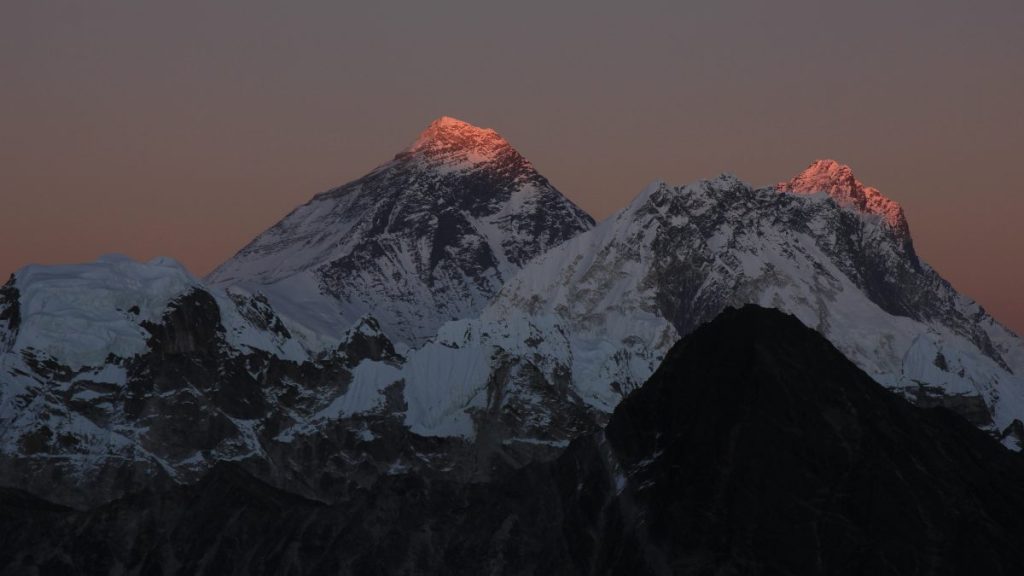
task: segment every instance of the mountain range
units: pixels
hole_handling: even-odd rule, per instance
[[[434,121],[410,147],[358,180],[313,197],[201,280],[167,257],[141,263],[113,254],[90,264],[24,267],[0,289],[0,483],[65,506],[90,508],[146,491],[181,490],[225,469],[313,502],[338,502],[411,474],[427,483],[490,483],[530,466],[552,465],[577,438],[594,438],[613,423],[616,409],[656,374],[677,342],[731,307],[755,304],[785,311],[820,334],[874,382],[919,406],[948,408],[1009,449],[1020,450],[1024,434],[1024,343],[918,257],[902,207],[856,179],[848,166],[821,159],[788,182],[757,189],[728,174],[678,187],[655,181],[622,210],[598,224],[559,192],[498,133],[446,117]]]

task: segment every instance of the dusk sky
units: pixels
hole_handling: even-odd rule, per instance
[[[681,3],[547,2],[384,3],[284,2],[6,2],[0,10],[0,272],[4,277],[25,264],[88,261],[110,251],[137,257],[174,256],[202,276],[275,221],[320,191],[359,177],[407,146],[433,118],[446,114],[499,131],[566,195],[600,220],[622,207],[652,179],[680,184],[728,171],[757,186],[788,179],[816,158],[834,158],[852,166],[859,179],[904,205],[919,253],[960,290],[975,298],[1018,333],[1024,332],[1024,177],[1024,4],[1020,0],[954,1],[771,2],[749,0]]]

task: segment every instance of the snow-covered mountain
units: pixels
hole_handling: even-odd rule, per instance
[[[405,420],[429,417],[407,401],[398,367],[418,368],[399,353],[450,319],[475,316],[506,280],[534,256],[593,225],[592,219],[569,202],[497,133],[443,117],[432,124],[409,149],[360,180],[315,197],[256,240],[203,282],[169,259],[140,262],[109,255],[91,264],[23,267],[0,291],[0,481],[74,504],[88,504],[144,486],[192,481],[218,460],[237,460],[269,480],[306,486],[313,496],[343,490],[349,480],[422,466],[468,476],[486,474],[490,460],[458,435],[452,440],[414,435]],[[444,366],[452,378],[481,366]],[[561,420],[577,416],[568,409]]]
[[[728,175],[678,188],[656,181],[619,213],[532,262],[511,279],[479,319],[456,322],[443,327],[436,341],[409,355],[412,360],[437,358],[441,348],[459,351],[444,363],[460,365],[460,358],[507,357],[529,364],[552,387],[567,387],[596,413],[609,413],[623,396],[650,377],[672,344],[727,307],[753,303],[786,310],[818,330],[875,379],[922,405],[946,405],[992,433],[1001,433],[1024,414],[1024,344],[973,301],[961,295],[917,256],[901,206],[856,180],[849,168],[827,159],[814,163],[795,179],[771,188],[755,189]],[[442,430],[459,420],[460,407],[481,403],[492,373],[454,382],[408,380],[407,389],[431,390],[431,412],[447,416],[436,425]],[[536,394],[517,389],[513,381],[505,396],[535,398]],[[452,393],[437,392],[446,385]]]
[[[479,128],[447,116],[434,121],[410,147],[362,178],[314,197],[261,235],[208,276],[211,283],[265,295],[279,313],[324,335],[335,336],[365,314],[372,314],[395,340],[415,344],[428,339],[446,321],[475,316],[514,273],[535,256],[593,226],[593,220],[557,191],[531,164],[494,130]]]
[[[729,175],[678,187],[656,181],[621,211],[596,227],[495,133],[443,117],[406,151],[357,182],[317,196],[261,236],[203,282],[167,258],[144,263],[113,255],[88,265],[23,267],[0,290],[0,482],[73,504],[93,504],[140,488],[193,481],[222,459],[235,461],[264,480],[327,500],[386,475],[410,471],[460,480],[488,478],[506,468],[557,455],[573,439],[597,429],[625,396],[650,377],[674,342],[729,307],[752,303],[788,311],[824,335],[874,379],[921,405],[945,405],[1017,448],[1024,433],[1024,348],[1021,340],[953,288],[917,256],[903,210],[834,161],[818,161],[790,182],[757,190]]]

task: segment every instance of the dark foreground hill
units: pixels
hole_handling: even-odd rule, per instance
[[[488,483],[464,484],[409,475],[389,476],[339,502],[326,505],[271,488],[230,463],[220,463],[201,482],[164,492],[132,495],[88,511],[65,509],[16,491],[0,492],[0,573],[19,574],[797,574],[1024,574],[1024,460],[948,410],[915,408],[866,376],[818,334],[780,312],[750,306],[729,310],[679,343],[651,379],[619,405],[604,432],[577,440],[555,461],[527,466]]]

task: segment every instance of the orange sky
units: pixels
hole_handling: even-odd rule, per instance
[[[294,207],[320,191],[360,176],[408,144],[430,120],[445,113],[501,132],[568,196],[600,219],[626,204],[651,179],[682,183],[728,170],[756,185],[787,179],[816,158],[832,157],[851,165],[859,179],[904,204],[919,252],[960,290],[974,297],[1017,332],[1024,332],[1024,187],[1018,166],[1024,140],[1024,5],[1020,1],[774,2],[725,0],[694,7],[677,3],[540,3],[423,3],[353,8],[330,2],[304,3],[302,11],[271,1],[145,3],[14,2],[0,10],[0,269],[4,277],[23,264],[83,261],[114,250],[140,258],[171,255],[203,275]]]

